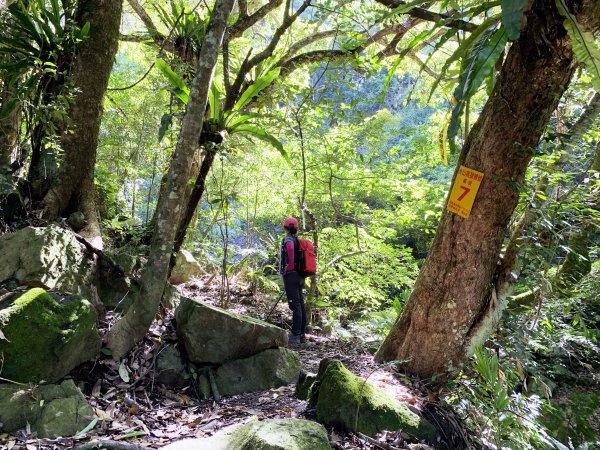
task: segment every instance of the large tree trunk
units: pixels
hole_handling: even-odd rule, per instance
[[[89,21],[91,26],[88,38],[79,49],[74,64],[72,80],[78,91],[69,114],[71,122],[69,129],[61,136],[61,144],[64,154],[57,179],[42,201],[45,220],[52,220],[75,211],[83,211],[87,224],[81,233],[90,239],[94,245],[102,246],[93,182],[98,138],[103,109],[103,102],[118,46],[119,31],[122,11],[122,0],[79,0],[76,17],[81,25]]]
[[[18,154],[21,119],[21,112],[20,103],[4,118],[0,118],[0,176],[4,176],[9,175],[12,171],[11,167]],[[5,88],[0,91],[0,108],[7,103],[12,94],[8,88]]]
[[[191,85],[189,101],[174,156],[169,169],[166,192],[157,208],[158,213],[147,264],[142,275],[140,292],[123,318],[114,326],[109,334],[109,346],[112,350],[114,358],[119,358],[126,354],[146,333],[158,309],[167,279],[168,268],[178,224],[184,208],[183,200],[190,176],[190,168],[201,132],[211,83],[228,18],[236,0],[218,0],[213,9],[207,31],[198,59],[198,69]]]
[[[445,211],[438,227],[436,236],[410,298],[392,330],[376,354],[377,361],[399,360],[407,371],[425,377],[446,374],[460,369],[473,345],[480,343],[493,331],[505,300],[496,297],[495,286],[499,254],[507,227],[518,200],[518,188],[523,182],[525,172],[543,130],[569,82],[575,67],[571,45],[554,2],[535,1],[526,16],[526,26],[517,42],[512,44],[495,87],[480,116],[469,135],[458,163],[485,174],[469,219]],[[593,4],[596,0],[589,0],[579,12],[591,15],[598,14]]]

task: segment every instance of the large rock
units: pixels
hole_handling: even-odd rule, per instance
[[[197,450],[202,449],[221,450],[331,450],[326,429],[321,425],[315,422],[299,419],[273,419],[262,421],[255,421],[236,428],[232,431],[219,433],[209,438],[199,439],[188,439],[165,446],[162,450]]]
[[[94,418],[94,412],[72,380],[67,380],[59,385],[44,385],[31,388],[10,384],[0,384],[0,431],[11,433],[24,428],[29,424],[32,431],[37,432],[39,438],[53,438],[71,436],[84,429]]]
[[[260,391],[295,383],[298,379],[301,366],[297,353],[286,348],[280,348],[266,350],[254,356],[229,362],[216,369],[215,381],[220,395],[233,395],[248,392]]]
[[[4,358],[0,377],[19,382],[37,382],[41,381],[54,382],[60,379],[81,363],[97,356],[101,346],[101,337],[96,327],[97,311],[87,300],[75,295],[61,299],[57,299],[40,288],[34,288],[13,300],[7,299],[0,303],[0,328],[4,336],[0,336],[0,354]]]
[[[183,297],[176,311],[177,334],[184,345],[190,360],[197,364],[221,364],[225,362],[250,356],[266,349],[287,345],[287,334],[283,329],[259,320],[233,313]]]
[[[334,426],[353,432],[360,432],[373,437],[378,433],[387,430],[402,430],[430,442],[435,442],[436,430],[431,424],[413,412],[405,405],[391,397],[382,390],[370,384],[365,380],[349,372],[340,361],[324,359],[321,363],[315,383],[309,390],[311,396],[311,402],[316,408],[317,420],[328,426]]]
[[[13,278],[23,285],[40,287],[65,293],[88,294],[87,286],[93,281],[94,271],[94,263],[84,246],[77,240],[74,233],[55,224],[42,228],[28,227],[7,235],[0,237],[0,283]]]
[[[182,249],[178,252],[175,265],[172,270],[170,280],[171,284],[180,284],[188,282],[192,279],[202,276],[205,272],[190,252]]]

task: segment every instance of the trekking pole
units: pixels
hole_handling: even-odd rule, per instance
[[[269,312],[265,317],[263,320],[266,321],[271,315],[282,298],[285,292],[286,291],[282,291],[280,295],[277,299],[273,306]]]

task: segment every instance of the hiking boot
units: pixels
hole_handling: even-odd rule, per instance
[[[300,343],[303,344],[306,342],[306,336],[305,334],[301,334],[299,337],[300,339]]]
[[[300,335],[295,335],[289,332],[288,337],[288,347],[296,348],[300,346],[302,342],[301,337]]]

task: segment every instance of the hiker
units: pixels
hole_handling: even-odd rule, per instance
[[[286,234],[281,243],[280,262],[280,274],[282,274],[284,285],[289,307],[292,312],[292,329],[289,335],[289,344],[293,346],[299,345],[305,341],[306,321],[306,313],[303,295],[304,278],[299,272],[296,234],[298,230],[298,220],[292,217],[289,217],[284,220],[283,224]]]

